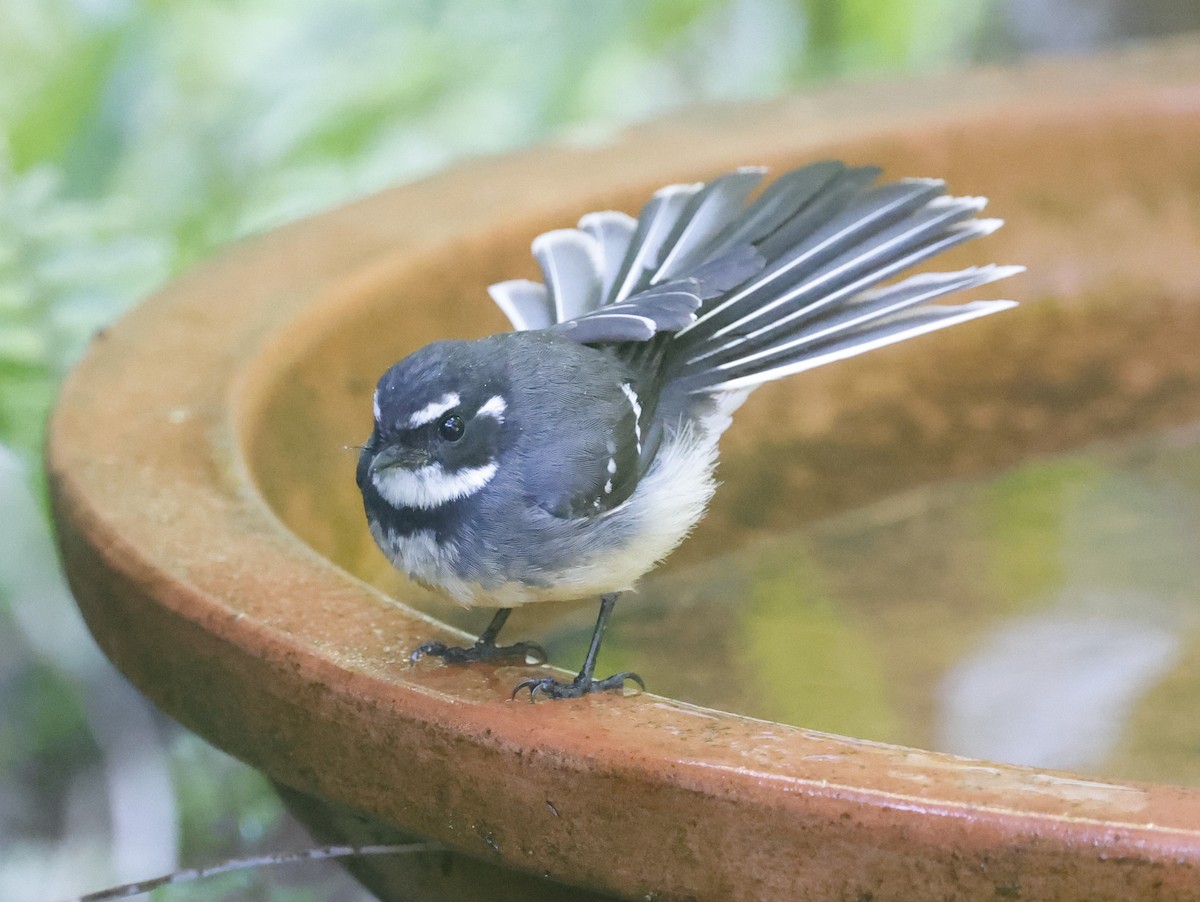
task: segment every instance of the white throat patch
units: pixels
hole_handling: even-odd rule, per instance
[[[440,463],[434,463],[412,470],[396,467],[377,472],[372,475],[372,482],[382,497],[394,507],[429,510],[474,494],[486,486],[497,472],[497,464],[493,461],[481,466],[465,468],[452,472],[446,472]]]

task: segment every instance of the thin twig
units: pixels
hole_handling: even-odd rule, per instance
[[[207,867],[179,871],[143,881],[113,887],[81,896],[66,902],[97,902],[128,897],[147,892],[162,886],[186,883],[203,878],[233,871],[268,865],[288,864],[312,860],[321,860],[370,855],[409,854],[424,852],[444,852],[447,848],[437,843],[421,843],[350,846],[335,845],[309,849],[294,853],[278,853],[251,857],[232,859]]]

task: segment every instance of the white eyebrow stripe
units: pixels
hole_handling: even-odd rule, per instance
[[[427,510],[467,497],[481,490],[490,482],[497,472],[497,464],[493,461],[481,466],[465,468],[447,473],[440,463],[434,463],[412,470],[396,467],[374,472],[372,482],[383,498],[394,507]]]
[[[504,398],[499,395],[494,395],[479,408],[477,415],[491,416],[501,423],[504,423],[504,414],[507,409],[507,404]]]
[[[374,421],[378,424],[381,418],[381,409],[379,399],[379,391],[377,388],[373,394],[373,411]]]
[[[460,404],[460,397],[458,393],[452,392],[442,396],[411,415],[408,422],[409,428],[416,428],[431,422]]]

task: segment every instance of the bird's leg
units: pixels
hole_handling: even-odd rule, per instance
[[[417,648],[410,656],[412,663],[425,656],[438,657],[451,664],[468,664],[514,658],[524,661],[533,658],[539,663],[545,663],[547,659],[546,652],[538,643],[522,642],[507,646],[497,646],[495,640],[511,613],[512,608],[499,608],[488,626],[473,645],[469,647],[448,646],[440,641],[430,641]]]
[[[623,689],[626,682],[633,681],[644,691],[645,685],[640,676],[632,672],[624,672],[599,680],[593,678],[596,661],[607,623],[620,593],[611,593],[602,596],[600,610],[583,666],[576,678],[570,682],[562,682],[549,677],[522,680],[513,690],[513,699],[522,689],[528,689],[531,701],[539,695],[554,699],[577,698],[592,693]]]

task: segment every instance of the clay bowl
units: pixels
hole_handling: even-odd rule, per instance
[[[603,148],[555,148],[473,163],[242,243],[169,286],[100,337],[67,382],[53,420],[48,462],[61,550],[80,608],[103,650],[162,710],[275,779],[323,835],[379,835],[385,824],[445,843],[461,857],[369,863],[367,879],[382,895],[463,898],[584,898],[574,887],[635,899],[1200,898],[1200,790],[1002,765],[806,730],[648,695],[536,704],[509,701],[509,688],[534,668],[408,666],[409,650],[448,629],[411,605],[434,602],[387,571],[363,527],[347,445],[366,436],[373,380],[392,360],[438,336],[479,336],[505,327],[483,290],[492,280],[532,274],[529,239],[597,207],[635,210],[654,187],[756,161],[777,169],[828,156],[883,164],[890,175],[942,175],[957,192],[986,194],[1009,226],[951,262],[1025,262],[1030,273],[1003,286],[1020,310],[759,391],[724,442],[723,489],[709,518],[663,573],[667,580],[762,533],[776,534],[917,485],[994,472],[1036,455],[1197,421],[1200,404],[1200,44],[1191,41],[1104,59],[893,86],[856,87],[749,108],[716,109],[646,126]]]

